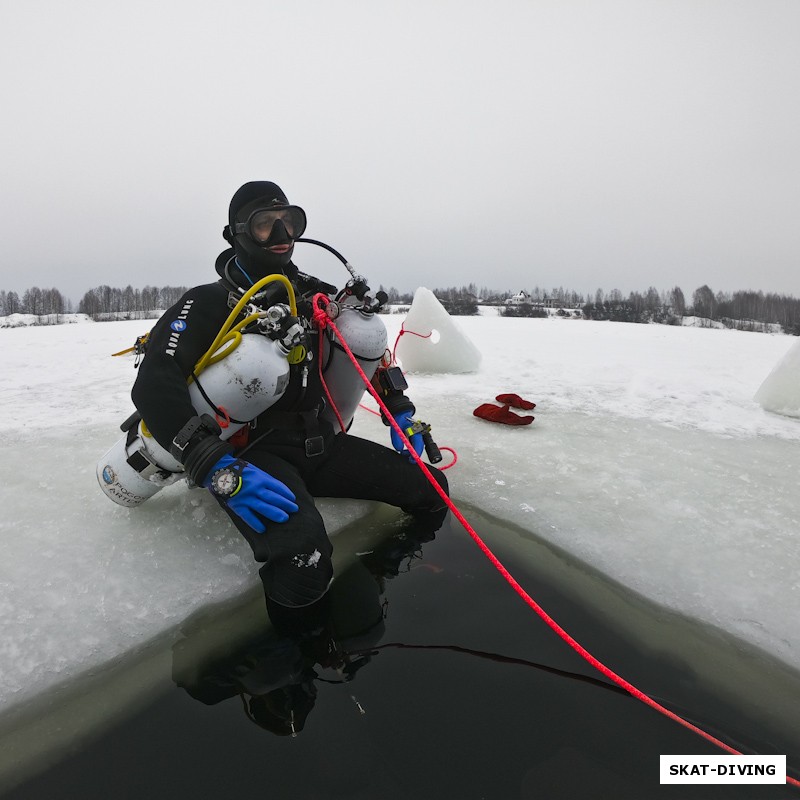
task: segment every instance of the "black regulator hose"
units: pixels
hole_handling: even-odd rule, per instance
[[[340,260],[351,275],[352,279],[348,284],[348,287],[337,296],[337,300],[346,293],[355,295],[362,302],[370,290],[364,277],[358,274],[353,267],[342,254],[329,245],[318,240],[301,237],[294,241],[313,244],[327,250]],[[384,291],[380,290],[375,295],[375,300],[372,305],[375,307],[371,310],[376,310],[383,306],[388,300],[388,296]]]
[[[325,249],[338,258],[352,274],[352,267],[343,255],[329,245],[318,240],[307,238],[302,238],[302,237],[295,240],[297,242],[308,243],[316,245]]]

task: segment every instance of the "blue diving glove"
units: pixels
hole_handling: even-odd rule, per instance
[[[290,514],[298,511],[295,494],[283,483],[249,462],[225,454],[216,463],[209,472],[203,483],[218,499],[232,510],[249,526],[259,533],[265,532],[266,526],[261,516],[276,523],[286,522]]]
[[[413,411],[405,411],[394,416],[394,419],[409,438],[411,444],[416,453],[421,456],[424,448],[422,433],[414,433],[410,435],[408,433],[413,421]],[[404,443],[399,435],[393,427],[390,427],[390,434],[393,447],[401,454],[407,454],[410,461],[414,462],[414,458],[405,448]]]

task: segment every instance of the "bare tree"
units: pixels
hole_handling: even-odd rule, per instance
[[[34,286],[24,292],[22,300],[23,313],[39,316],[44,312],[42,310],[43,304],[42,290],[38,287]]]
[[[684,316],[686,312],[686,304],[684,294],[680,287],[676,286],[670,291],[668,298],[668,302],[672,309],[673,313],[679,316]]]
[[[655,315],[660,310],[662,303],[660,295],[657,289],[651,286],[648,289],[644,299],[645,308],[651,315]]]
[[[6,296],[5,301],[5,315],[9,315],[19,313],[21,312],[22,304],[18,294],[14,291],[9,291]]]
[[[714,319],[717,300],[713,292],[706,284],[696,289],[693,295],[693,311],[696,316],[705,317],[710,319]]]

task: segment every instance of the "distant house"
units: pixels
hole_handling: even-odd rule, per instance
[[[554,297],[545,297],[541,299],[535,299],[533,295],[532,295],[523,290],[505,299],[503,302],[506,306],[515,306],[528,305],[534,308],[545,308],[549,309],[568,308],[579,308],[581,304],[571,304]]]
[[[521,305],[526,304],[530,305],[532,302],[531,296],[523,290],[504,300],[506,305]]]

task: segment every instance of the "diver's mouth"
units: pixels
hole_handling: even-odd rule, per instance
[[[275,245],[268,248],[269,251],[276,254],[284,254],[290,251],[292,247],[292,244],[281,244],[279,245]]]

